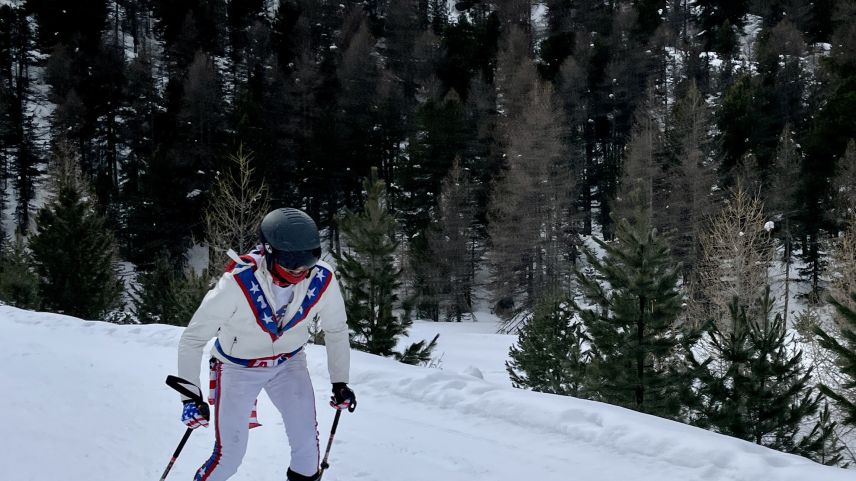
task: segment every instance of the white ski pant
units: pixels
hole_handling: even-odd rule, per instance
[[[219,375],[214,410],[215,445],[212,455],[196,473],[194,481],[223,481],[235,474],[246,452],[249,428],[248,423],[255,400],[263,388],[275,406],[281,413],[291,451],[290,468],[298,474],[312,477],[319,469],[319,445],[316,418],[314,393],[307,367],[305,351],[301,352],[277,366],[250,368],[223,362]]]

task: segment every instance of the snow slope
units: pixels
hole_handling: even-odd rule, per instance
[[[518,390],[461,373],[401,365],[390,360],[354,352],[352,382],[360,403],[356,413],[343,415],[325,481],[350,480],[380,481],[567,480],[606,481],[629,479],[636,481],[707,480],[831,481],[856,479],[855,472],[821,466],[805,459],[772,451],[749,443],[604,404]],[[82,481],[157,480],[185,428],[180,424],[178,396],[162,384],[166,375],[173,372],[176,346],[182,329],[163,325],[121,326],[0,306],[0,444],[0,479],[5,481],[46,480]],[[288,461],[285,437],[269,399],[261,397],[258,412],[264,427],[251,431],[249,452],[234,481],[282,481]],[[198,465],[209,456],[213,440],[213,429],[195,431],[168,479],[189,481]],[[315,383],[322,443],[334,414],[326,404],[328,389],[324,348],[309,346],[309,362]],[[500,364],[506,354],[503,347],[492,354]],[[450,351],[467,346],[447,344]],[[481,350],[483,363],[492,356]]]

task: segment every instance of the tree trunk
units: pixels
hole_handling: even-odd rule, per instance
[[[636,361],[637,375],[636,400],[636,407],[640,412],[644,412],[644,352],[643,348],[644,330],[645,325],[644,316],[646,301],[645,297],[641,296],[639,300],[639,317],[637,321],[637,357]]]

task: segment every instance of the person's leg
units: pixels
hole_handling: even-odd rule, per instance
[[[291,458],[289,472],[289,479],[314,479],[319,469],[319,446],[315,407],[314,393],[306,362],[305,352],[301,352],[278,367],[278,372],[268,383],[265,388],[271,400],[282,416],[291,451]]]
[[[247,447],[250,414],[255,400],[267,379],[259,369],[251,369],[221,363],[216,394],[216,403],[213,409],[215,436],[215,445],[212,455],[197,472],[194,481],[224,481],[233,475],[241,463]]]

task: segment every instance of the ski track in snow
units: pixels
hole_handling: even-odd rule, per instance
[[[458,372],[402,365],[391,360],[353,352],[351,381],[359,400],[359,409],[341,420],[325,481],[519,480],[654,481],[688,480],[835,481],[856,479],[853,471],[825,467],[804,459],[703,430],[595,402],[519,390]],[[176,347],[182,328],[160,325],[116,325],[0,306],[0,338],[6,341],[0,355],[1,402],[0,480],[11,481],[63,479],[73,481],[157,480],[183,432],[178,396],[162,383],[166,375],[174,372]],[[259,415],[264,427],[251,431],[248,453],[234,481],[282,481],[288,462],[288,448],[281,420],[264,393],[259,399]],[[309,366],[315,385],[322,449],[335,412],[326,405],[329,391],[324,347],[308,346]],[[190,480],[197,467],[208,458],[213,442],[213,428],[195,431],[167,479]],[[492,356],[500,364],[508,351],[499,346]]]

